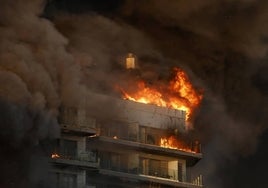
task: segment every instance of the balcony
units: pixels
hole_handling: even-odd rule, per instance
[[[72,135],[83,136],[92,136],[97,134],[97,132],[96,128],[88,127],[89,126],[85,126],[79,125],[81,126],[76,126],[68,124],[60,124],[61,130],[63,133]]]
[[[111,138],[124,141],[129,141],[147,145],[162,146],[160,147],[173,150],[182,151],[189,153],[197,154],[201,154],[201,144],[197,141],[191,141],[184,139],[182,135],[176,130],[168,129],[170,130],[163,129],[159,129],[148,127],[141,126],[134,123],[130,124],[122,122],[111,122],[103,125],[100,129],[100,136],[103,137]]]
[[[139,142],[130,141],[123,139],[116,138],[116,137],[112,138],[104,136],[99,136],[92,139],[91,140],[93,143],[91,144],[99,147],[116,148],[119,144],[121,148],[125,148],[127,150],[132,149],[130,150],[141,151],[147,153],[165,156],[174,157],[176,157],[187,160],[187,166],[192,166],[196,163],[202,158],[202,154],[201,153],[197,153],[180,150],[176,149],[172,149],[159,146],[160,145],[147,144]],[[98,144],[92,144],[95,142],[98,142]]]
[[[57,165],[66,166],[72,165],[70,166],[77,166],[83,168],[98,168],[99,166],[99,162],[96,153],[88,151],[86,152],[82,152],[78,154],[80,155],[75,156],[65,155],[67,154],[54,153],[51,155],[50,162],[51,162]]]
[[[59,125],[60,123],[61,130],[63,133],[68,134],[80,136],[90,136],[95,135],[97,134],[96,125],[96,119],[89,116],[88,117],[84,109],[70,108],[62,107],[60,110],[60,115],[58,119]]]
[[[179,180],[176,174],[178,173],[174,170],[170,169],[160,169],[157,171],[150,169],[146,170],[141,168],[130,169],[118,168],[109,167],[105,166],[107,167],[102,167],[99,171],[101,174],[109,176],[114,176],[122,178],[127,178],[140,181],[143,182],[152,182],[161,184],[166,185],[183,188],[202,188],[203,186],[202,181],[202,177],[201,175],[195,178],[196,179],[186,180]]]

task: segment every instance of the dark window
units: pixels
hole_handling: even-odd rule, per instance
[[[183,167],[182,163],[178,163],[178,179],[179,181],[183,181]]]
[[[69,174],[54,172],[56,173],[50,173],[49,178],[50,183],[51,183],[53,188],[55,187],[56,188],[77,188],[77,176],[74,174]]]
[[[76,188],[77,186],[77,176],[73,174],[61,174],[60,183],[60,188]]]
[[[61,139],[61,148],[60,146],[61,151],[61,155],[66,158],[71,159],[73,159],[77,157],[77,141],[63,139],[62,141]]]
[[[157,160],[155,160],[151,159],[150,161],[149,159],[149,175],[156,176],[160,176],[161,172],[161,161]]]

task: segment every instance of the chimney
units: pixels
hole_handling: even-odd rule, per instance
[[[135,69],[136,67],[136,59],[132,53],[128,53],[127,57],[126,58],[126,69]]]

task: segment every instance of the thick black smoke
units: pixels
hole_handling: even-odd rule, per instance
[[[0,10],[0,112],[0,125],[2,130],[0,136],[1,143],[0,148],[2,172],[0,180],[0,187],[50,187],[48,179],[49,163],[41,157],[50,153],[42,144],[60,136],[60,130],[57,120],[60,107],[85,107],[94,112],[96,116],[105,113],[109,119],[116,112],[109,100],[102,101],[98,96],[88,94],[88,89],[100,92],[111,92],[113,84],[127,75],[121,74],[123,56],[130,50],[140,55],[145,54],[155,54],[159,56],[153,49],[145,36],[129,25],[119,25],[107,18],[96,15],[92,16],[84,15],[80,17],[64,14],[55,18],[54,22],[58,24],[58,28],[47,18],[43,10],[47,2],[40,0],[36,1],[28,0],[17,0],[13,1],[2,0]],[[139,47],[143,44],[144,49]],[[87,103],[88,107],[83,106]],[[106,106],[105,110],[101,107]]]
[[[46,156],[45,150],[40,149],[40,142],[47,140],[54,139],[59,136],[59,129],[55,118],[46,112],[42,111],[38,111],[35,109],[31,109],[28,105],[13,103],[1,98],[0,101],[0,126],[1,130],[0,137],[0,163],[2,169],[0,175],[0,187],[10,188],[11,187],[49,187],[48,180],[48,171],[49,167],[47,158],[43,158]]]
[[[68,42],[54,27],[50,21],[41,17],[45,3],[44,1],[18,0],[13,1],[5,0],[1,0],[0,13],[0,122],[1,131],[0,136],[0,148],[1,164],[0,187],[48,187],[47,182],[49,165],[47,160],[41,157],[50,154],[41,147],[43,142],[59,137],[60,131],[57,120],[58,110],[61,105],[66,106],[72,106],[79,104],[79,100],[84,90],[80,82],[80,71],[79,66],[74,63],[73,56],[68,53],[65,47]]]
[[[264,1],[244,0],[204,1],[156,0],[137,1],[133,0],[89,1],[61,0],[47,1],[18,0],[12,1],[2,0],[0,8],[0,84],[1,109],[5,112],[1,119],[1,128],[8,131],[1,133],[1,154],[4,166],[14,179],[3,176],[3,187],[19,187],[14,185],[38,186],[36,182],[41,181],[42,172],[30,167],[37,161],[31,162],[36,145],[41,139],[56,137],[50,130],[57,129],[56,120],[59,106],[74,106],[84,102],[83,97],[87,89],[112,94],[114,83],[130,84],[126,81],[130,75],[123,72],[123,58],[126,53],[131,52],[137,55],[140,68],[140,76],[152,82],[166,80],[170,67],[177,66],[184,67],[194,83],[205,88],[205,97],[194,123],[196,128],[191,132],[204,143],[204,158],[198,165],[200,173],[204,174],[206,187],[239,187],[229,183],[234,179],[223,173],[230,171],[238,158],[254,153],[259,136],[267,127],[267,72],[267,35],[268,3]],[[4,163],[9,159],[7,153],[19,153],[8,163]],[[91,98],[89,103],[92,107],[97,103],[95,98]],[[23,116],[20,125],[15,119]],[[4,126],[12,119],[10,126]],[[44,130],[45,134],[41,135],[39,130]],[[13,167],[21,170],[10,171]],[[230,163],[230,168],[223,168]],[[16,178],[23,174],[22,179]]]
[[[141,60],[142,70],[149,80],[158,80],[171,66],[183,66],[191,76],[194,83],[203,86],[205,90],[205,98],[194,123],[196,128],[191,132],[196,136],[204,143],[204,158],[199,164],[200,172],[204,174],[206,187],[236,187],[249,185],[250,181],[246,182],[237,180],[237,184],[232,183],[235,177],[228,176],[239,158],[254,154],[258,141],[259,136],[267,129],[267,110],[268,103],[267,90],[268,80],[266,75],[268,69],[267,62],[268,5],[267,1],[243,0],[204,1],[156,0],[137,1],[133,0],[117,1],[92,1],[91,2],[57,1],[47,9],[55,16],[53,20],[58,28],[70,41],[70,46],[73,50],[82,49],[91,55],[93,61],[100,66],[98,62],[103,62],[104,56],[106,69],[111,74],[111,60],[116,56],[127,51],[132,51],[137,53]],[[143,38],[129,34],[129,28],[134,29],[136,33],[142,33]],[[146,53],[148,48],[143,46],[149,44],[153,52]],[[123,43],[139,45],[136,49]],[[57,15],[60,9],[65,15]],[[106,73],[100,77],[105,78]]]
[[[243,157],[254,154],[258,141],[259,136],[267,129],[267,106],[268,102],[267,91],[267,53],[268,48],[267,44],[268,28],[266,24],[268,17],[268,5],[266,1],[244,1],[240,0],[226,1],[174,1],[161,1],[152,0],[139,2],[128,0],[120,9],[120,14],[124,19],[138,27],[152,38],[156,39],[155,44],[164,55],[181,61],[189,67],[197,77],[203,81],[205,88],[205,98],[195,122],[195,131],[205,145],[204,150],[204,159],[199,166],[205,177],[206,187],[235,187],[253,185],[250,179],[245,181],[238,175],[230,176],[239,157]],[[237,184],[233,183],[236,178],[241,179]],[[253,172],[251,176],[259,176]]]
[[[205,184],[209,187],[236,187],[252,185],[251,179],[245,180],[239,175],[240,171],[233,172],[234,164],[239,163],[238,158],[254,154],[259,135],[267,128],[267,86],[267,78],[267,62],[267,29],[266,25],[268,5],[266,1],[204,1],[200,2],[190,1],[185,2],[179,1],[145,1],[139,4],[129,0],[122,10],[125,10],[124,15],[131,22],[140,27],[154,38],[165,36],[165,40],[156,43],[164,54],[185,62],[190,68],[203,82],[206,87],[205,98],[195,123],[195,131],[200,137],[204,145],[204,160],[198,165],[205,177]],[[152,24],[146,25],[144,20],[148,20]],[[250,173],[253,177],[262,172],[258,171],[257,174]],[[236,176],[229,175],[236,174]]]

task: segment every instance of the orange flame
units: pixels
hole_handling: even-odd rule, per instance
[[[134,101],[147,104],[153,104],[164,107],[169,107],[174,109],[186,111],[186,120],[189,120],[193,112],[197,107],[200,103],[203,97],[202,92],[195,90],[190,81],[187,75],[183,70],[178,68],[174,68],[175,77],[171,80],[166,88],[160,87],[150,87],[146,85],[144,81],[139,81],[137,84],[137,91],[131,93],[121,88],[120,89],[123,94],[123,98]]]
[[[52,153],[51,155],[52,156],[50,157],[55,159],[56,158],[60,158],[60,155],[56,153]]]
[[[160,141],[160,146],[165,148],[174,149],[180,150],[188,152],[196,153],[197,152],[191,149],[191,148],[186,146],[183,142],[178,141],[175,137],[176,136],[171,136],[167,138],[161,138]]]

